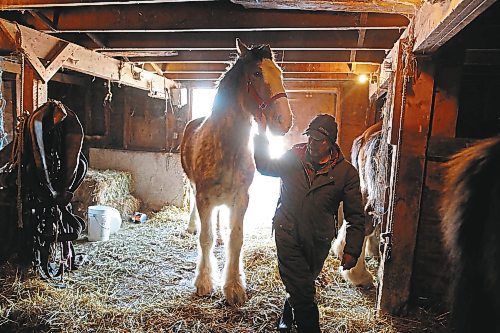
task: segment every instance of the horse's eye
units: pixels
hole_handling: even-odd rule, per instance
[[[262,77],[262,73],[260,71],[256,71],[255,73],[254,71],[254,76],[257,77]]]

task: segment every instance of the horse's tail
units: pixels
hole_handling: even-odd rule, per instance
[[[365,212],[369,213],[375,211],[375,201],[380,197],[379,193],[385,189],[380,187],[380,185],[377,181],[377,177],[378,167],[381,161],[379,161],[379,154],[378,154],[382,138],[382,131],[377,131],[369,137],[365,145],[365,154],[366,158],[364,170],[364,176],[367,190],[368,194],[367,202],[365,205]]]
[[[447,169],[441,209],[444,242],[453,266],[452,279],[453,285],[451,297],[452,305],[452,324],[458,332],[473,332],[479,323],[490,332],[500,332],[500,290],[498,286],[500,282],[500,179],[498,170],[500,170],[500,136],[481,142],[456,154],[446,165]]]
[[[351,151],[351,162],[354,167],[359,171],[359,163],[358,159],[363,142],[363,135],[360,135],[353,140]]]

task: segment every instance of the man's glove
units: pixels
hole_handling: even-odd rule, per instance
[[[358,259],[347,253],[344,253],[342,258],[341,265],[343,269],[344,270],[348,270],[352,268],[356,265]]]

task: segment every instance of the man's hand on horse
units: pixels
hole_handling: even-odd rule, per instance
[[[352,268],[356,265],[358,259],[347,253],[344,253],[342,258],[341,265],[343,269],[344,270],[348,270]]]
[[[254,118],[258,125],[259,134],[261,135],[265,135],[266,134],[267,120],[265,114],[261,112],[260,114],[256,114]]]

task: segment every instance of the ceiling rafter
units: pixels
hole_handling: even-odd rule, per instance
[[[37,30],[95,51],[99,54],[125,61],[171,79],[184,80],[204,79],[204,82],[215,81],[236,56],[235,39],[239,38],[248,45],[269,44],[275,53],[275,58],[282,68],[287,82],[306,81],[329,82],[333,80],[354,79],[358,73],[371,73],[378,71],[379,65],[408,25],[419,0],[388,0],[337,1],[315,0],[297,1],[294,9],[281,10],[292,2],[286,0],[266,1],[211,1],[113,0],[3,0],[4,7],[10,10],[0,11],[0,17],[12,20]],[[247,8],[250,2],[255,2],[261,8]]]
[[[360,13],[346,13],[318,11],[314,12],[255,9],[245,9],[241,6],[223,2],[211,3],[188,3],[93,7],[69,8],[61,11],[60,8],[43,10],[44,15],[48,17],[59,15],[57,25],[52,27],[47,32],[171,32],[200,31],[261,31],[328,30],[356,30],[361,28],[382,30],[387,29],[404,29],[409,23],[408,18],[402,15],[379,13],[363,13],[367,18],[362,21]],[[47,29],[43,24],[38,26],[36,22],[31,22],[39,29]]]
[[[251,0],[230,0],[234,3],[240,4],[247,8],[283,9],[316,10],[332,11],[351,12],[372,12],[395,13],[413,15],[418,7],[424,0],[381,0],[359,1],[340,1],[318,0],[306,0],[302,1],[288,0],[261,0],[257,1]]]

